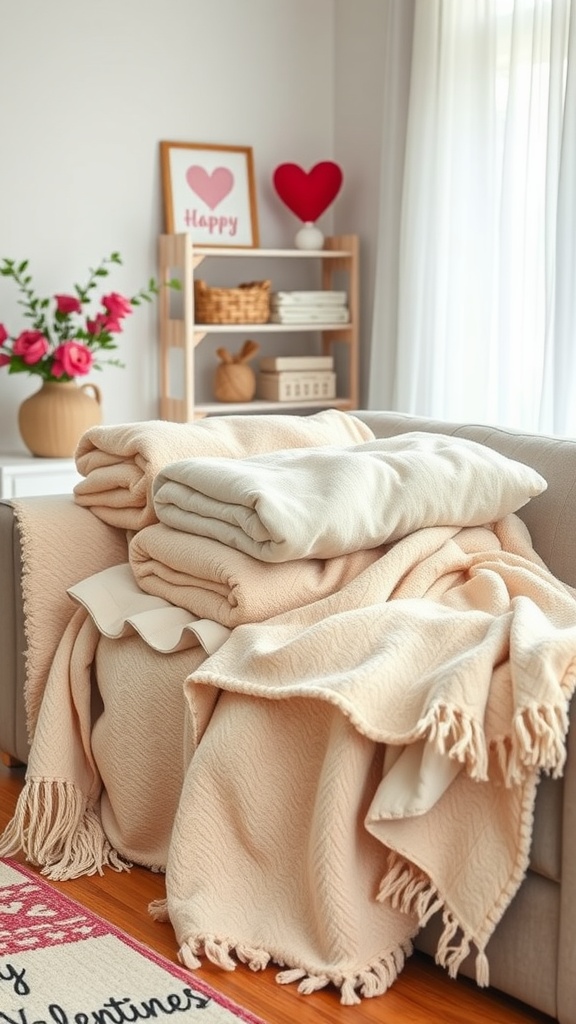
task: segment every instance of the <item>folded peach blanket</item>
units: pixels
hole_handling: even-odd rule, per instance
[[[85,478],[74,487],[75,501],[109,524],[133,531],[157,521],[152,502],[152,483],[159,470],[169,463],[198,456],[207,456],[236,458],[280,448],[294,448],[338,444],[354,444],[374,437],[373,432],[358,418],[337,410],[327,410],[310,416],[266,415],[213,417],[187,424],[158,421],[91,427],[81,438],[74,456],[78,472]]]
[[[206,688],[220,697],[186,774],[168,854],[166,910],[174,927],[183,963],[196,970],[203,956],[229,970],[240,961],[257,970],[272,961],[283,966],[277,981],[296,982],[305,994],[330,983],[340,988],[342,1002],[350,1004],[385,991],[401,969],[413,935],[436,912],[442,913],[443,927],[436,958],[454,975],[472,945],[476,947],[478,983],[489,983],[485,945],[520,884],[528,864],[534,798],[540,770],[560,775],[564,766],[568,703],[576,682],[576,600],[573,592],[554,578],[533,551],[524,525],[511,515],[490,528],[430,527],[407,536],[336,594],[258,625],[243,625],[187,679],[191,707]]]
[[[162,598],[197,616],[214,621],[230,628],[246,622],[259,622],[272,616],[309,603],[333,593],[349,582],[382,554],[382,548],[363,550],[330,559],[305,559],[269,564],[212,539],[190,535],[158,522],[137,532],[129,544],[129,560],[135,580],[142,592]]]

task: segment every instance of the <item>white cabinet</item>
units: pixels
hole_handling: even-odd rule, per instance
[[[350,410],[358,407],[359,319],[359,272],[358,265],[359,243],[356,235],[343,235],[326,238],[323,250],[269,250],[193,246],[190,236],[185,234],[161,235],[159,242],[159,278],[164,284],[177,275],[183,284],[177,316],[173,311],[175,294],[170,288],[162,288],[159,297],[160,368],[160,418],[180,422],[190,422],[196,417],[217,413],[310,410],[329,407]],[[310,339],[310,352],[319,338],[320,353],[334,355],[338,370],[337,397],[327,400],[278,402],[255,399],[248,403],[199,402],[195,392],[195,350],[208,335],[227,333],[258,338],[264,355],[266,340],[288,332],[302,334]],[[339,283],[344,278],[350,319],[346,323],[280,324],[197,324],[194,317],[194,276],[198,267],[206,261],[225,261],[242,259],[251,268],[246,275],[251,281],[258,277],[272,280],[272,290],[283,290],[282,268],[287,262],[296,260],[321,266],[321,289],[330,290],[343,286]],[[238,281],[229,281],[228,287],[237,287]],[[337,358],[340,347],[342,358]]]
[[[77,471],[74,459],[36,458],[30,455],[7,455],[0,455],[0,498],[7,499],[41,495],[71,494],[75,484],[83,478]]]

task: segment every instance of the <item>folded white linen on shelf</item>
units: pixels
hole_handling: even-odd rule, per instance
[[[345,291],[333,290],[311,290],[307,291],[278,291],[271,294],[271,306],[282,306],[289,307],[303,305],[327,305],[332,306],[345,305],[347,300],[347,294]]]
[[[292,323],[296,324],[303,323],[344,323],[349,321],[349,310],[345,307],[320,306],[310,307],[303,305],[297,308],[273,310],[270,315],[270,323]]]

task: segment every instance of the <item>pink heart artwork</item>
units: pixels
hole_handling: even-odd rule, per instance
[[[234,183],[234,176],[228,168],[219,167],[208,173],[203,167],[196,165],[191,165],[186,172],[186,180],[189,187],[211,210],[215,209],[232,190]]]
[[[285,163],[278,166],[273,173],[273,184],[280,198],[291,211],[305,223],[316,221],[336,197],[342,184],[343,176],[341,168],[333,161],[323,161],[313,166],[308,172],[295,163]]]

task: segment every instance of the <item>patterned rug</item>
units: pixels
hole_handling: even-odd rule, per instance
[[[235,1021],[263,1024],[262,1020],[221,995],[208,985],[136,941],[50,886],[23,867],[7,859],[0,862],[0,1024],[130,1024],[144,1020],[185,1024],[231,1024]]]

